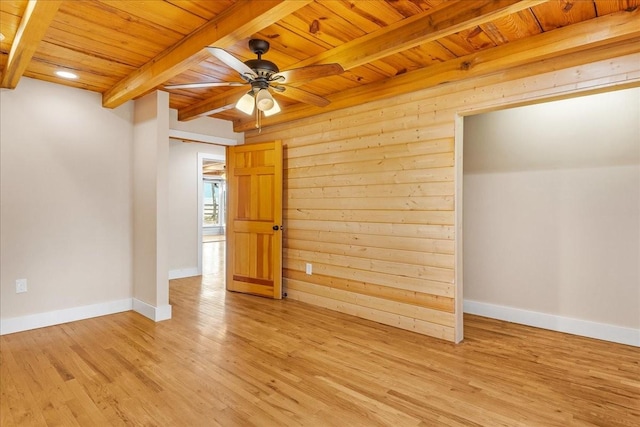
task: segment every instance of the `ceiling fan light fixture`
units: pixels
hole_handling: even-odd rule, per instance
[[[271,110],[275,106],[275,101],[272,96],[267,89],[260,89],[256,96],[256,104],[258,109],[264,112]]]
[[[275,99],[273,99],[273,107],[268,110],[266,110],[263,112],[266,117],[276,114],[282,111],[279,105]]]
[[[251,91],[241,97],[237,102],[235,106],[237,109],[248,115],[252,114],[254,109],[255,103],[254,97],[252,96]]]
[[[314,79],[336,75],[345,72],[340,64],[315,64],[287,70],[281,72],[276,64],[261,57],[270,49],[269,41],[260,39],[250,39],[249,44],[250,49],[258,58],[243,61],[221,47],[210,46],[206,47],[207,51],[225,65],[238,73],[243,82],[227,82],[219,81],[168,85],[164,85],[165,89],[191,89],[212,87],[239,86],[250,85],[250,91],[242,96],[235,104],[235,108],[250,116],[255,114],[257,130],[261,128],[261,119],[281,112],[281,107],[273,97],[273,93],[283,94],[284,96],[293,100],[321,107],[328,105],[331,101],[293,86],[288,87],[289,91],[285,93],[285,85],[297,81],[304,83]]]

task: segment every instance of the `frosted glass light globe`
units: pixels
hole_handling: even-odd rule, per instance
[[[256,104],[258,109],[262,111],[266,111],[272,109],[274,105],[274,101],[273,98],[267,89],[261,89],[256,96]]]

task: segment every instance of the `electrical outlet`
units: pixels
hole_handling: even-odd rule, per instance
[[[306,270],[305,270],[307,275],[312,275],[312,264],[310,263],[306,263]]]
[[[16,282],[16,293],[23,293],[27,292],[27,279],[17,279]]]

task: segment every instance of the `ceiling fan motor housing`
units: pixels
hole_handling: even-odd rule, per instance
[[[273,74],[280,72],[278,68],[273,62],[267,60],[259,59],[252,59],[244,62],[247,66],[255,71],[259,77],[263,77],[267,78]]]

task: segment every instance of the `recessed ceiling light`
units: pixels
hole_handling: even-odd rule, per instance
[[[60,77],[68,79],[77,79],[78,77],[77,75],[71,72],[65,71],[56,71],[56,73],[55,74]]]

